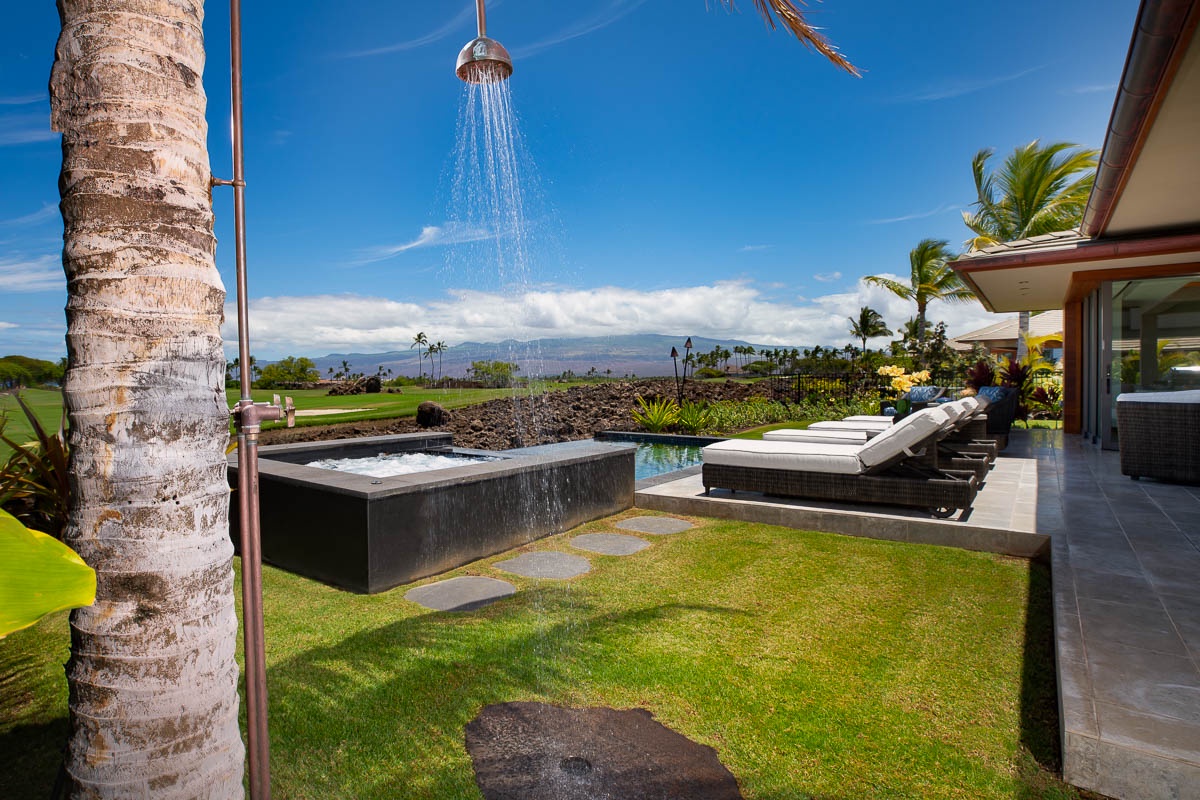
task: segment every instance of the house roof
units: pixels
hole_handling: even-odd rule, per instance
[[[1163,266],[1200,263],[1200,118],[1200,48],[1195,32],[1200,20],[1200,0],[1142,0],[1081,231],[1067,231],[999,245],[965,255],[950,263],[991,311],[1060,309],[1086,272],[1103,277],[1104,271],[1119,270],[1127,276],[1162,274]]]
[[[1011,341],[1015,344],[1018,333],[1018,317],[1013,317],[989,326],[955,337],[954,341],[968,345],[975,342],[1000,341]],[[1029,324],[1029,336],[1038,337],[1063,333],[1063,316],[1061,310],[1054,310],[1031,316]]]

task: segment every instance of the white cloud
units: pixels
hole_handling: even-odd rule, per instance
[[[745,245],[739,248],[739,252],[753,252],[771,249],[774,245],[766,244],[756,244],[752,245]]]
[[[1118,89],[1118,84],[1095,84],[1091,85],[1086,85],[1062,90],[1060,93],[1065,94],[1081,94],[1104,93],[1113,93]]]
[[[47,95],[44,93],[31,94],[18,96],[6,96],[0,97],[0,105],[6,106],[13,105],[27,105],[36,103],[47,99]]]
[[[31,226],[50,219],[55,218],[59,215],[59,209],[57,205],[51,204],[44,204],[40,210],[18,217],[6,220],[0,220],[0,226],[9,227],[20,227]]]
[[[441,40],[466,26],[468,20],[473,19],[475,12],[475,4],[469,4],[444,25],[430,32],[416,38],[404,40],[387,45],[375,48],[338,54],[337,58],[354,58],[376,56],[418,48]],[[492,3],[493,8],[499,3]]]
[[[889,224],[933,217],[947,212],[951,210],[958,210],[960,207],[954,204],[946,204],[938,207],[930,211],[920,212],[899,216],[898,217],[869,220],[867,224]]]
[[[973,80],[963,80],[946,83],[940,86],[927,89],[914,93],[895,97],[893,102],[931,102],[949,99],[977,92],[1019,79],[1034,72],[1043,69],[1045,65],[1037,65],[1011,74],[989,78],[981,78]]]
[[[734,338],[776,345],[844,344],[850,341],[848,317],[856,317],[863,304],[878,310],[893,330],[915,313],[913,305],[880,288],[859,281],[852,290],[795,302],[769,301],[760,289],[743,280],[648,291],[609,286],[589,289],[532,288],[513,294],[458,289],[440,299],[419,304],[355,295],[328,295],[253,299],[250,309],[254,351],[264,359],[288,355],[322,355],[332,352],[405,350],[418,330],[450,343],[630,334],[679,332],[715,338]],[[929,309],[930,320],[946,320],[951,336],[991,324],[1002,318],[984,311],[977,303],[956,305],[934,302]],[[229,305],[223,335],[228,343],[236,340],[235,314]]]
[[[0,330],[11,329],[19,327],[17,324],[3,321],[0,321]]]
[[[0,258],[0,290],[11,292],[24,292],[61,291],[65,289],[65,279],[59,256],[42,256],[31,260],[17,260]]]
[[[435,246],[445,246],[486,240],[495,237],[494,233],[484,228],[446,221],[442,226],[424,226],[416,239],[395,245],[386,245],[369,248],[363,251],[361,256],[352,263],[359,265],[385,260],[409,250]]]
[[[526,58],[557,45],[592,33],[616,22],[633,11],[646,2],[646,0],[610,0],[604,8],[564,28],[546,39],[512,50],[511,54],[516,59]]]
[[[0,146],[20,145],[58,139],[59,134],[50,128],[48,115],[32,114],[18,114],[7,116],[0,116]]]
[[[842,274],[839,270],[827,273],[817,273],[812,276],[815,281],[826,283],[833,282],[841,279]]]

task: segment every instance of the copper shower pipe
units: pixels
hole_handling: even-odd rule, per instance
[[[236,284],[240,374],[240,399],[232,411],[238,438],[238,505],[242,575],[242,617],[245,659],[245,693],[247,709],[247,735],[249,795],[252,800],[270,800],[269,746],[265,665],[265,639],[263,618],[258,457],[258,440],[262,422],[287,418],[290,427],[295,418],[290,397],[282,407],[277,396],[274,403],[254,403],[251,393],[253,379],[249,341],[245,222],[241,22],[240,0],[230,0],[230,52],[233,180],[212,179],[212,185],[232,186],[234,192]]]

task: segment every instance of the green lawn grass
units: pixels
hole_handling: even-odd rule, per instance
[[[22,389],[19,395],[31,409],[42,426],[49,434],[57,431],[61,421],[63,407],[62,394],[60,390]],[[24,413],[17,404],[15,395],[4,391],[0,396],[0,414],[6,421],[3,427],[4,436],[16,442],[21,443],[33,440],[33,433]],[[0,441],[0,460],[7,459],[11,449]]]
[[[762,439],[764,433],[775,430],[786,429],[805,429],[816,419],[807,421],[788,421],[760,426],[734,434],[729,438],[748,439]]]
[[[516,389],[432,389],[405,386],[398,394],[384,393],[341,396],[328,396],[326,389],[299,390],[252,390],[252,396],[255,401],[271,401],[273,394],[292,397],[297,410],[313,410],[364,409],[360,411],[314,416],[297,416],[296,426],[318,425],[374,419],[382,419],[415,415],[417,407],[421,402],[432,401],[450,409],[471,405],[494,399],[510,397]],[[240,397],[239,389],[226,389],[229,406],[234,405]],[[264,423],[265,430],[283,423]]]
[[[715,749],[750,800],[821,798],[1078,798],[1053,775],[1057,737],[1048,571],[1044,565],[945,548],[876,541],[727,521],[696,519],[697,528],[675,536],[651,537],[653,547],[626,558],[590,555],[593,572],[567,582],[533,581],[507,575],[519,593],[488,608],[466,613],[430,613],[403,599],[404,588],[372,597],[348,594],[274,569],[264,569],[273,787],[280,798],[479,798],[462,730],[485,704],[526,699],[571,706],[646,707],[664,724]],[[61,666],[68,639],[62,614],[0,642],[0,746],[27,777],[0,774],[0,797],[45,797],[56,768],[54,753],[64,729],[66,691]],[[613,530],[611,518],[525,548],[566,550],[576,532]],[[490,565],[509,554],[473,563],[452,573],[500,576]]]
[[[520,389],[431,389],[405,386],[399,394],[384,393],[330,397],[325,389],[280,391],[268,390],[254,390],[251,395],[255,401],[270,401],[274,393],[293,397],[297,410],[314,410],[363,409],[347,413],[296,417],[296,426],[303,426],[413,416],[419,403],[429,400],[451,409],[512,396],[513,392],[527,391]],[[56,390],[22,389],[20,395],[31,407],[47,432],[57,430],[62,413],[62,393]],[[0,413],[8,417],[4,434],[15,441],[24,442],[32,439],[31,429],[11,393],[0,394]],[[227,389],[226,394],[230,407],[239,400],[240,390]],[[0,460],[6,459],[11,450],[0,442]],[[573,384],[554,384],[545,386],[551,390],[564,389]],[[278,427],[284,423],[264,423],[264,429]]]

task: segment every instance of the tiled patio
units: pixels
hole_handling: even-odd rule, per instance
[[[697,469],[680,479],[640,484],[636,497],[638,507],[678,513],[738,519],[879,538],[937,544],[1029,556],[1051,551],[1065,779],[1077,785],[1125,800],[1145,798],[1200,798],[1200,488],[1133,480],[1120,475],[1118,455],[1052,431],[1018,431],[989,476],[971,513],[961,520],[938,520],[893,510],[774,499],[748,493],[716,492],[705,498]]]

